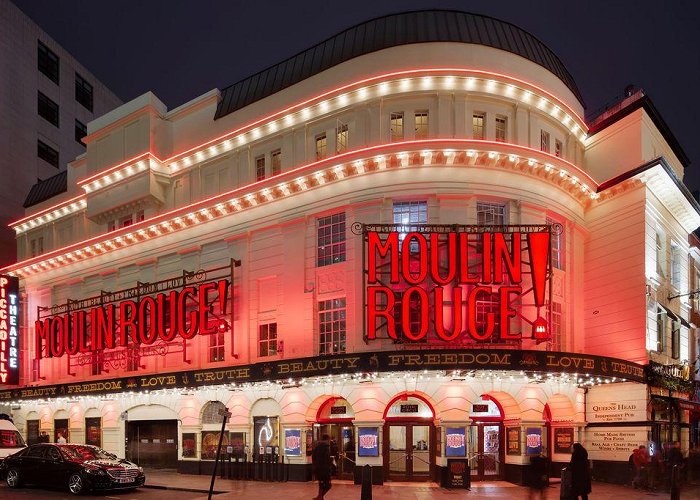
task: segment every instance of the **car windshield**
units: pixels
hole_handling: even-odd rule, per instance
[[[60,449],[69,459],[74,460],[76,459],[81,461],[96,460],[106,460],[115,459],[116,456],[96,447],[86,446],[61,446]]]
[[[25,442],[17,430],[4,429],[0,431],[0,448],[20,448],[25,446]]]

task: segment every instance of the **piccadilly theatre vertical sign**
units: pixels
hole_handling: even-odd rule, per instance
[[[18,277],[0,275],[0,385],[15,385],[19,383],[19,282]]]
[[[363,235],[365,248],[365,338],[369,341],[382,338],[403,342],[470,344],[475,343],[506,343],[526,338],[544,341],[550,339],[552,279],[550,260],[552,233],[562,229],[557,225],[519,225],[497,226],[416,224],[412,225],[378,224],[367,225],[358,223],[353,226],[354,233]]]

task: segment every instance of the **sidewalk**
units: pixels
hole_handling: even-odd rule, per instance
[[[446,490],[434,484],[416,483],[387,483],[382,486],[373,486],[373,500],[416,500],[470,498],[507,499],[528,499],[528,489],[503,481],[474,483],[471,490]],[[308,500],[317,494],[317,483],[240,481],[221,479],[217,477],[214,488],[217,499],[257,499],[278,500],[273,497],[283,495],[284,500]],[[193,492],[193,500],[205,498],[211,480],[211,476],[187,475],[167,471],[147,470],[146,488],[173,489]],[[595,500],[605,500],[667,499],[671,496],[663,491],[655,493],[637,490],[624,486],[594,482],[590,499]],[[359,500],[361,491],[360,486],[348,481],[334,481],[332,490],[326,495],[326,500]],[[683,489],[681,496],[682,500],[696,499],[700,500],[700,486]],[[550,500],[559,499],[559,485],[555,484],[546,490],[545,497]]]

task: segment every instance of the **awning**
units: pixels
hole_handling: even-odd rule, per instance
[[[670,309],[662,304],[657,304],[662,307],[666,312],[668,316],[672,318],[674,320],[679,322],[684,326],[687,328],[693,328],[693,326],[686,320],[675,313]]]
[[[676,399],[677,404],[679,409],[683,410],[687,410],[694,413],[700,413],[700,403],[687,400],[680,399]]]

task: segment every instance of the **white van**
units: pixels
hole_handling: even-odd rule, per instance
[[[24,440],[12,421],[6,419],[0,418],[0,461],[26,447]]]

